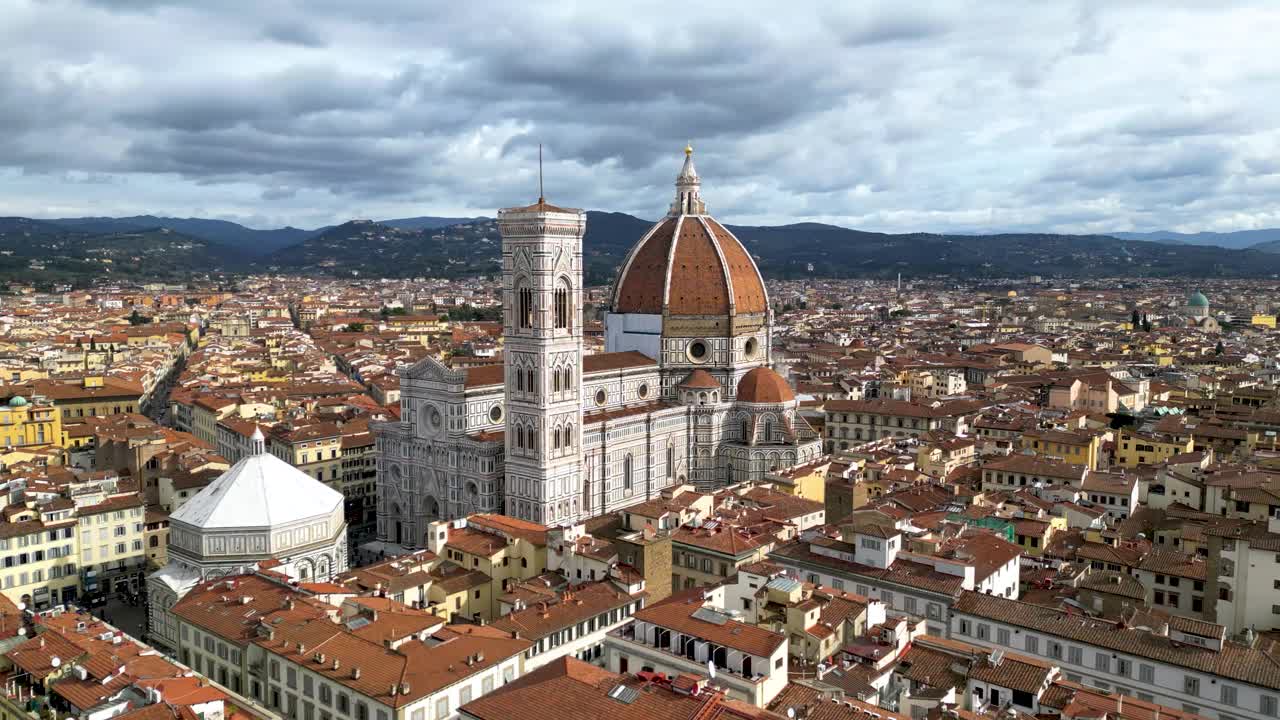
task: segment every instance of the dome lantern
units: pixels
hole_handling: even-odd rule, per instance
[[[691,143],[685,146],[684,152],[686,156],[681,170],[676,179],[676,195],[669,212],[670,216],[691,215],[702,215],[706,213],[705,204],[700,196],[700,181],[692,159],[693,149]]]

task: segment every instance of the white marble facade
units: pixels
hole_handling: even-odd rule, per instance
[[[762,477],[765,472],[811,461],[821,453],[819,439],[800,416],[793,392],[769,367],[772,317],[758,270],[736,238],[706,214],[689,149],[670,214],[639,240],[619,274],[612,311],[606,315],[606,354],[582,355],[581,248],[586,213],[545,204],[503,210],[498,217],[503,237],[504,361],[502,368],[451,369],[432,358],[425,359],[402,374],[401,421],[376,425],[378,460],[378,544],[422,548],[428,522],[480,512],[498,512],[549,525],[566,524],[652,498],[665,488],[689,482],[705,490]],[[698,264],[713,277],[709,291],[690,278],[689,266]],[[630,288],[644,284],[650,296],[637,303]],[[645,264],[655,257],[664,262],[665,272]],[[668,243],[658,250],[644,248],[655,242]],[[691,305],[694,295],[706,308]]]

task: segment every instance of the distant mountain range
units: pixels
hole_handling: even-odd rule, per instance
[[[757,260],[764,275],[775,277],[893,277],[900,272],[909,277],[944,275],[968,278],[990,278],[1035,275],[1046,276],[1267,276],[1280,273],[1280,256],[1253,250],[1226,250],[1216,247],[1128,240],[1099,235],[1007,234],[975,236],[963,235],[872,233],[814,222],[780,226],[728,226]],[[499,272],[500,237],[494,220],[484,219],[455,225],[417,230],[368,221],[354,221],[330,228],[293,246],[278,250],[262,260],[267,266],[283,272],[374,275],[393,277],[420,276],[460,276]],[[609,282],[630,249],[653,222],[620,213],[588,211],[584,249],[586,278],[589,285]]]
[[[1271,252],[1280,251],[1280,229],[1260,229],[1220,233],[1216,232],[1182,233],[1169,231],[1135,232],[1121,232],[1109,233],[1113,236],[1126,239],[1182,244],[1215,246],[1233,249],[1253,248]]]
[[[39,282],[70,281],[82,284],[101,275],[176,278],[211,272],[248,272],[266,269],[284,273],[316,273],[340,276],[461,277],[499,272],[500,238],[493,218],[414,217],[381,221],[358,220],[312,230],[289,227],[262,231],[223,220],[145,216],[116,218],[102,217],[56,219],[0,218],[0,280],[27,276]],[[960,278],[1043,277],[1135,276],[1263,277],[1280,275],[1280,229],[1188,235],[1166,232],[1103,235],[1011,234],[971,235],[874,233],[817,223],[801,223],[781,226],[729,226],[757,260],[764,275],[775,277],[893,277],[950,276]],[[622,213],[589,211],[584,246],[586,280],[593,285],[610,281],[629,250],[653,222]]]
[[[316,234],[326,231],[329,227],[307,230],[291,227],[264,230],[254,229],[229,221],[212,219],[163,217],[144,215],[118,218],[104,217],[63,218],[46,221],[84,232],[101,233],[136,231],[163,227],[239,250],[251,256],[267,255],[276,250],[299,243]],[[387,225],[408,229],[428,229],[485,219],[481,218],[453,218],[425,216],[384,221]]]
[[[18,218],[0,218],[0,280],[28,280],[41,284],[69,283],[84,284],[91,279],[101,277],[140,278],[175,280],[189,277],[194,274],[240,267],[241,253],[230,247],[168,228],[156,227],[136,229],[125,226],[113,229],[105,225],[86,230],[53,222]]]

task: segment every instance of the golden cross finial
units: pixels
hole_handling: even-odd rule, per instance
[[[690,156],[692,154],[693,150],[692,146],[690,141],[686,146],[684,150],[686,156]]]

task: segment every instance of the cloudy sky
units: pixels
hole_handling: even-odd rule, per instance
[[[431,2],[420,0],[0,0],[0,215],[46,216],[151,214],[229,218],[256,227],[321,225],[354,217],[485,214],[535,197],[537,143],[545,144],[548,196],[558,203],[655,217],[664,212],[686,140],[692,140],[711,211],[736,224],[823,221],[883,231],[1238,229],[1280,226],[1280,75],[1275,68],[1280,2],[1173,2],[1080,2],[981,1],[726,3]]]

